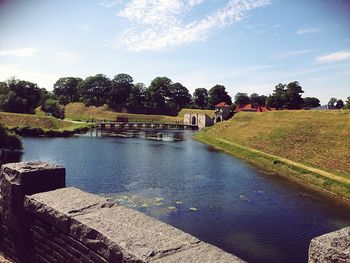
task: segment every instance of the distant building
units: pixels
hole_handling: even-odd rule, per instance
[[[189,125],[198,126],[199,129],[205,127],[211,126],[214,124],[213,119],[208,116],[208,115],[203,113],[199,113],[194,111],[195,112],[185,113],[184,116],[184,124]]]
[[[214,123],[221,122],[221,121],[229,119],[232,115],[232,112],[231,105],[230,105],[225,102],[220,102],[219,104],[215,105],[215,114]]]
[[[251,105],[253,104],[249,104],[245,105],[238,105],[235,110],[235,112],[242,112],[240,111],[247,112],[264,112],[271,111],[271,109],[269,107],[265,106],[259,106],[255,107]]]

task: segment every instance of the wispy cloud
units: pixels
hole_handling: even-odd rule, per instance
[[[10,49],[0,50],[0,57],[3,56],[18,57],[22,58],[26,58],[34,56],[38,51],[38,49],[31,47],[26,47],[28,48]]]
[[[313,52],[313,50],[292,50],[294,51],[289,51],[282,53],[277,54],[272,57],[272,59],[286,59],[292,57],[299,56]]]
[[[350,60],[350,51],[341,51],[333,53],[318,57],[316,59],[317,62],[322,63],[338,62],[341,61]]]
[[[306,27],[308,28],[303,28],[296,31],[296,34],[302,35],[303,34],[313,33],[320,32],[321,30],[320,28],[312,27]]]
[[[110,8],[121,2],[121,0],[104,0],[106,1],[102,1],[101,0],[100,5],[106,8]]]
[[[161,0],[133,0],[125,5],[116,15],[125,18],[131,23],[131,27],[124,32],[115,43],[115,47],[124,47],[130,51],[155,50],[160,50],[171,46],[175,46],[196,41],[202,41],[206,40],[211,32],[216,29],[231,25],[243,19],[248,11],[269,4],[270,0],[233,0],[227,1],[226,5],[213,13],[201,19],[193,21],[189,23],[184,23],[181,19],[183,16],[190,13],[192,9],[204,2],[204,0],[192,0],[188,1],[182,0],[165,1]]]

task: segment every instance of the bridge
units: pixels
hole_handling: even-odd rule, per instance
[[[197,130],[199,126],[195,125],[179,123],[167,123],[145,122],[115,122],[109,121],[107,122],[98,122],[97,124],[97,128],[101,130],[107,129],[122,128],[130,129],[133,128],[141,129],[142,128],[163,129],[170,129],[185,130],[189,129],[190,130]]]

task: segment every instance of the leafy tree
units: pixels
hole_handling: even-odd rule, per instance
[[[275,91],[274,89],[273,94],[268,97],[267,102],[267,106],[279,109],[286,107],[286,96],[287,98],[286,86],[285,84],[279,83],[279,84],[275,86]]]
[[[301,93],[305,93],[304,92],[298,81],[293,81],[295,82],[290,82],[286,87],[286,105],[288,109],[301,109],[303,105],[303,101],[304,102],[301,96]]]
[[[231,98],[226,91],[226,90],[225,86],[221,85],[216,85],[210,89],[208,93],[209,97],[209,103],[211,107],[213,107],[217,104],[221,102],[226,102],[227,104],[231,104],[232,102]]]
[[[234,103],[237,105],[246,105],[250,103],[251,102],[249,97],[248,97],[247,93],[238,93],[235,95],[235,99]],[[255,93],[257,96],[259,95]],[[254,98],[253,99],[254,101]]]
[[[129,105],[132,106],[144,106],[144,105],[146,101],[146,88],[144,84],[142,83],[136,83],[131,89],[129,99]]]
[[[41,95],[41,91],[37,84],[26,81],[19,80],[12,77],[6,84],[2,83],[1,85],[0,98],[0,109],[4,111],[20,113],[34,113],[35,108],[39,105]]]
[[[250,104],[254,107],[256,107],[260,105],[259,96],[257,93],[253,93],[249,96]]]
[[[57,118],[63,119],[64,117],[64,107],[60,106],[58,102],[55,100],[51,99],[47,99],[43,105],[41,105],[41,110],[47,114],[49,114]]]
[[[337,99],[335,98],[331,98],[328,103],[328,106],[332,108],[334,108],[336,105]]]
[[[266,95],[260,95],[258,98],[258,105],[261,106],[266,106],[266,102],[268,98]]]
[[[58,102],[59,104],[64,106],[69,103],[68,98],[66,96],[62,95],[58,97]]]
[[[91,106],[89,105],[100,106],[107,102],[108,95],[111,89],[112,84],[110,79],[105,76],[106,75],[100,74],[96,74],[98,75],[88,77],[83,81],[80,82],[78,86],[78,91],[86,105]]]
[[[112,86],[110,91],[109,104],[112,108],[113,107],[117,105],[125,105],[130,96],[131,91],[133,87],[133,79],[130,75],[122,73],[115,76],[112,81]]]
[[[342,109],[344,107],[344,103],[343,100],[339,99],[336,101],[336,103],[335,107],[338,109]]]
[[[67,102],[74,102],[79,100],[78,88],[78,84],[83,80],[81,78],[69,77],[64,77],[57,80],[53,87],[53,92],[57,97],[64,96],[67,98]]]
[[[175,109],[180,110],[183,108],[184,108],[190,104],[191,102],[191,96],[187,88],[185,87],[180,83],[173,83],[171,87],[169,96],[170,98],[169,103],[170,107]]]
[[[314,97],[306,97],[302,100],[304,101],[303,106],[307,108],[313,108],[318,107],[320,106],[320,102],[319,99],[318,99]]]
[[[167,99],[168,100],[170,93],[170,92],[172,85],[172,80],[166,77],[156,77],[151,83],[147,91],[149,102],[150,105],[156,108],[165,108],[166,104]]]
[[[348,97],[347,98],[345,108],[348,109],[350,109],[350,96]]]
[[[0,124],[0,149],[7,149],[12,151],[15,150],[22,150],[22,144],[20,140],[17,135],[10,133]],[[0,162],[1,164],[1,159]]]
[[[205,109],[208,107],[209,101],[208,91],[204,88],[196,88],[193,94],[193,99],[194,107],[197,108],[201,109]]]

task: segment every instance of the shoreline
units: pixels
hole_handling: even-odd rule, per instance
[[[347,205],[350,205],[350,184],[346,183],[349,179],[334,175],[334,178],[327,177],[322,174],[317,173],[317,169],[325,174],[331,174],[327,172],[294,162],[281,157],[275,156],[262,152],[218,138],[208,134],[204,130],[193,134],[193,139],[206,144],[216,149],[236,157],[247,162],[248,163],[259,169],[264,173],[270,175],[277,175],[297,183],[302,186],[311,189],[327,196],[343,202]],[[341,181],[337,181],[336,179],[342,178]],[[293,164],[299,164],[299,167]]]

